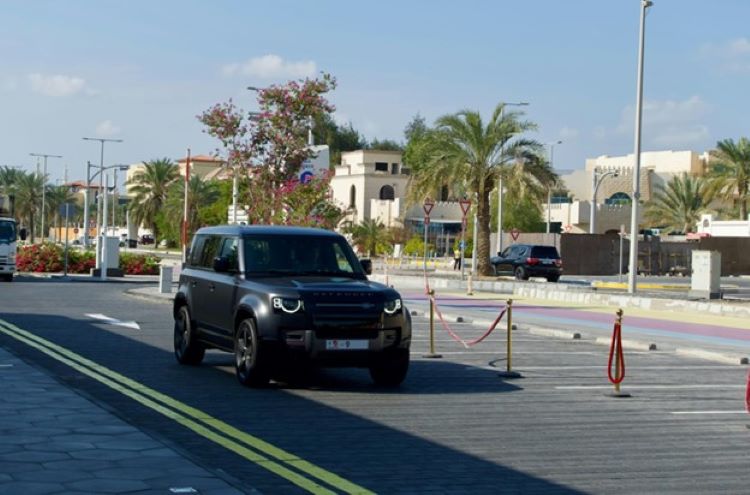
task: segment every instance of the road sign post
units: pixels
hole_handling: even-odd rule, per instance
[[[465,266],[464,268],[465,240],[466,217],[471,205],[471,201],[468,199],[462,199],[458,201],[462,212],[462,226],[461,233],[460,254],[461,280],[464,280]]]
[[[427,267],[426,260],[427,262],[428,239],[428,232],[430,220],[430,213],[434,207],[435,203],[429,197],[424,200],[423,209],[425,214],[424,221],[424,251],[423,268],[426,274]]]

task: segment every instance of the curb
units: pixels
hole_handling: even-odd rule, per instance
[[[679,355],[696,358],[733,365],[746,365],[750,364],[748,357],[740,354],[713,352],[695,348],[676,348],[675,353]]]
[[[548,328],[531,326],[527,328],[528,332],[533,335],[551,337],[564,339],[569,340],[578,340],[582,338],[581,334],[578,332],[554,329]]]
[[[150,294],[144,293],[139,289],[128,289],[123,292],[128,296],[148,301],[153,303],[162,304],[172,304],[174,300],[174,295],[170,294],[170,297],[162,297],[157,294]]]
[[[658,349],[656,344],[637,340],[623,339],[622,342],[623,349],[635,350],[640,351],[654,351]],[[611,345],[611,338],[605,337],[597,337],[594,342],[596,344],[608,346]]]

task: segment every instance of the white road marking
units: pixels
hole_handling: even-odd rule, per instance
[[[704,415],[719,414],[748,414],[748,411],[740,410],[733,411],[711,410],[707,410],[705,411],[672,411],[671,414],[678,415],[693,415],[700,414]]]
[[[133,321],[123,321],[112,318],[107,316],[103,314],[85,314],[85,316],[93,319],[100,320],[102,323],[120,326],[137,330],[140,330],[140,327],[137,322]]]
[[[704,384],[682,385],[634,385],[628,384],[625,388],[632,389],[705,389],[744,389],[746,385],[728,384]],[[560,390],[575,390],[598,389],[611,389],[613,385],[592,385],[590,386],[584,385],[578,386],[556,386],[555,389]]]
[[[0,368],[7,368],[15,366],[12,364],[0,364]]]

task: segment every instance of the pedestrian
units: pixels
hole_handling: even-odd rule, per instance
[[[454,250],[454,262],[453,269],[458,271],[461,267],[461,251],[457,248],[455,249]]]

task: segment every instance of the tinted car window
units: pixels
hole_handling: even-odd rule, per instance
[[[190,253],[189,263],[188,264],[192,266],[200,266],[200,259],[202,255],[203,247],[207,236],[195,236]]]
[[[213,269],[213,264],[214,258],[218,256],[219,250],[221,243],[222,237],[218,236],[208,236],[205,241],[200,259],[196,266]]]
[[[332,274],[364,276],[356,259],[344,241],[334,237],[294,236],[284,236],[280,235],[268,236],[259,235],[243,237],[243,245],[245,260],[245,269],[248,274],[276,274],[280,273],[305,275]]]
[[[532,250],[532,257],[537,258],[559,258],[558,252],[554,246],[534,246]]]
[[[228,267],[229,271],[236,271],[239,269],[238,258],[238,238],[225,238],[221,246],[218,256],[228,259]]]

